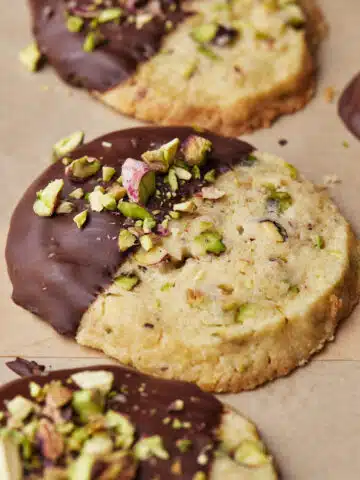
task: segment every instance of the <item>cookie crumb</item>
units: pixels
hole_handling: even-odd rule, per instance
[[[323,178],[323,184],[326,186],[331,186],[342,183],[341,182],[341,179],[335,174],[328,174],[330,175],[325,175]]]
[[[324,89],[324,97],[326,102],[330,104],[331,102],[332,104],[336,93],[334,87],[330,86],[329,86]]]
[[[281,146],[286,146],[288,144],[288,140],[284,139],[279,139],[278,144]]]

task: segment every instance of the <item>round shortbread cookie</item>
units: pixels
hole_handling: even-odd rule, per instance
[[[60,0],[30,0],[34,34],[41,52],[64,80],[73,85],[85,87],[97,98],[117,111],[143,120],[166,125],[197,125],[227,135],[237,135],[261,127],[266,127],[281,114],[291,113],[303,107],[313,95],[315,82],[314,50],[325,29],[322,16],[314,0],[225,0],[163,1],[157,0],[96,2],[95,6],[91,0],[77,0],[71,3]]]
[[[185,128],[140,128],[114,133],[84,145],[50,167],[28,190],[16,209],[11,224],[6,251],[9,273],[14,286],[13,300],[49,322],[61,333],[75,336],[80,344],[98,349],[126,364],[158,376],[196,382],[204,389],[217,392],[249,389],[289,372],[304,363],[333,338],[338,321],[350,314],[359,297],[358,243],[349,225],[323,190],[304,179],[292,165],[272,155],[255,151],[247,143]],[[92,175],[80,179],[84,154],[89,156],[82,168]],[[156,187],[150,185],[155,169],[164,169],[156,174]],[[117,191],[122,197],[118,204],[111,198]],[[138,205],[140,192],[146,208]],[[124,188],[116,180],[121,173]],[[144,191],[152,193],[146,203]],[[53,187],[65,182],[53,193]]]
[[[193,384],[157,379],[119,367],[99,366],[83,369],[60,370],[39,376],[32,376],[12,382],[0,388],[0,401],[2,416],[0,428],[0,472],[2,480],[139,480],[180,478],[186,480],[276,480],[277,476],[272,458],[267,452],[253,424],[231,408],[224,405],[211,395],[203,392]]]

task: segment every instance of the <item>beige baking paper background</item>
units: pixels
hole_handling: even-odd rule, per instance
[[[10,302],[11,286],[7,276],[3,253],[11,212],[27,186],[49,163],[51,147],[56,140],[78,129],[86,131],[87,139],[118,129],[135,125],[136,121],[118,116],[90,99],[84,92],[72,90],[58,80],[49,67],[36,75],[26,72],[18,61],[18,51],[30,41],[29,24],[25,0],[2,0],[0,22],[0,230],[0,382],[15,377],[5,366],[5,361],[16,355],[28,357],[52,367],[85,366],[95,362],[108,361],[96,352],[84,349],[62,338],[43,323]],[[238,408],[255,421],[276,458],[284,479],[307,480],[353,480],[360,478],[360,456],[358,449],[360,438],[360,307],[340,328],[335,342],[306,366],[288,377],[274,382],[253,392],[220,397]],[[271,128],[246,137],[260,149],[282,155],[315,182],[321,183],[325,174],[337,174],[342,183],[332,189],[333,196],[360,236],[360,143],[346,131],[336,114],[336,104],[325,103],[323,92],[326,87],[333,85],[338,93],[360,67],[360,0],[322,0],[321,4],[331,27],[330,34],[321,51],[320,82],[317,97],[305,110],[293,116],[284,118]],[[279,138],[286,138],[289,143],[284,148],[278,145]],[[343,141],[349,142],[349,148],[344,148]]]

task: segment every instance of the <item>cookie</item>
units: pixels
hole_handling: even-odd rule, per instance
[[[32,376],[12,382],[0,388],[0,404],[2,410],[0,448],[0,471],[2,480],[39,479],[78,480],[128,480],[181,478],[185,480],[259,479],[265,480],[278,478],[272,460],[252,423],[230,408],[192,384],[156,379],[118,367],[98,366],[85,369],[60,370],[39,376]]]
[[[143,120],[165,125],[197,125],[227,135],[237,135],[262,127],[268,127],[279,115],[294,112],[304,106],[314,94],[315,78],[314,49],[325,29],[323,18],[314,0],[245,0],[228,2],[224,0],[170,1],[157,0],[108,2],[104,5],[87,0],[68,2],[56,0],[30,0],[34,32],[40,52],[30,51],[21,56],[25,64],[39,61],[41,52],[64,80],[70,84],[86,88],[98,99],[119,112]]]
[[[359,297],[358,243],[350,227],[326,193],[303,178],[294,166],[272,155],[259,152],[245,142],[183,127],[132,128],[108,135],[69,151],[83,140],[80,132],[56,144],[55,153],[66,156],[52,165],[31,185],[14,211],[7,243],[6,254],[15,302],[49,322],[59,333],[72,336],[82,345],[102,350],[108,355],[144,372],[198,383],[205,390],[221,392],[249,389],[282,375],[303,364],[329,340],[333,339],[338,322],[350,314]]]

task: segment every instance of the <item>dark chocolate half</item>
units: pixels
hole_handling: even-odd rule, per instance
[[[353,135],[360,139],[360,73],[355,76],[347,86],[341,96],[339,100],[338,108],[338,112],[340,117],[343,121],[345,125]]]
[[[171,0],[161,1],[160,15],[155,15],[151,21],[145,23],[141,28],[137,28],[135,23],[131,23],[127,20],[132,12],[125,9],[126,17],[118,22],[110,22],[99,25],[96,29],[104,38],[104,43],[90,52],[85,52],[83,46],[92,18],[85,20],[84,28],[80,32],[72,33],[67,29],[66,20],[70,5],[75,5],[75,12],[83,10],[96,2],[89,0],[29,0],[32,16],[33,32],[39,47],[41,51],[63,80],[73,85],[103,92],[119,84],[135,73],[137,66],[141,63],[148,60],[160,50],[163,38],[167,33],[167,25],[174,27],[188,15],[181,10],[181,5],[185,1]],[[99,11],[105,8],[114,7],[119,7],[119,2],[114,0],[106,0],[101,3],[97,2]],[[129,1],[128,4],[133,4],[135,10],[151,2],[141,2]]]
[[[61,197],[66,197],[71,191],[80,186],[87,192],[92,191],[101,178],[101,173],[84,181],[75,183],[65,175],[63,162],[59,161],[50,166],[28,189],[16,208],[11,221],[6,248],[6,257],[9,275],[13,285],[13,297],[14,302],[37,315],[51,324],[60,334],[75,335],[83,315],[100,293],[111,284],[113,277],[127,255],[118,251],[117,238],[121,227],[126,226],[127,219],[119,212],[89,212],[88,219],[85,228],[79,230],[73,220],[73,216],[88,207],[84,200],[75,200],[75,213],[67,215],[55,215],[49,219],[34,215],[33,206],[37,192],[42,189],[52,180],[63,178],[65,183]],[[71,157],[76,158],[86,155],[100,159],[101,163],[115,168],[119,177],[122,164],[129,157],[140,159],[143,152],[159,147],[177,137],[183,142],[190,134],[196,133],[193,129],[184,127],[151,127],[147,128],[136,128],[112,133],[84,145],[72,152]],[[247,164],[253,147],[237,139],[221,137],[207,132],[199,134],[212,142],[212,149],[204,168],[213,169],[220,173],[230,169],[237,164]],[[193,178],[179,187],[176,196],[164,202],[153,196],[147,205],[149,211],[160,210],[156,217],[157,221],[161,221],[174,204],[194,194],[205,184],[201,181]],[[156,186],[161,192],[170,187],[161,182]],[[111,149],[103,142],[111,143]]]
[[[95,366],[84,368],[53,371],[41,376],[34,376],[17,380],[0,387],[0,409],[6,409],[6,402],[17,395],[21,395],[29,398],[29,384],[32,380],[41,386],[53,380],[65,381],[73,374],[80,371],[97,370],[104,370],[111,371],[115,378],[113,390],[121,393],[109,401],[106,407],[126,415],[136,428],[137,437],[160,435],[165,448],[169,454],[169,460],[159,460],[152,458],[141,462],[135,480],[149,480],[158,476],[162,479],[179,478],[186,480],[192,480],[195,473],[201,471],[206,473],[210,471],[214,453],[217,443],[216,432],[221,423],[223,411],[223,405],[213,396],[200,390],[196,385],[183,382],[157,379],[122,367],[106,366]],[[192,446],[187,452],[181,453],[176,446],[176,441],[185,438],[190,440]],[[175,460],[181,460],[181,477],[171,474],[171,468]],[[190,428],[174,428],[172,424],[175,418],[183,422],[190,422]],[[178,399],[184,401],[184,408],[180,411],[172,411],[171,406]],[[198,460],[199,455],[205,451],[208,459],[207,465],[199,465]],[[171,422],[164,422],[164,418],[170,418]]]

